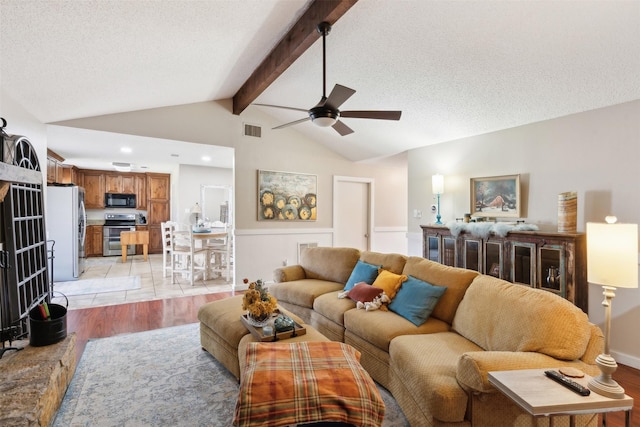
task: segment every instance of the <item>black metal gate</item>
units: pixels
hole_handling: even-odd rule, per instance
[[[5,343],[28,335],[28,318],[30,308],[44,301],[50,302],[52,289],[49,279],[48,268],[48,256],[44,215],[43,190],[43,179],[37,156],[34,149],[25,137],[7,135],[2,128],[1,133],[0,192],[0,267],[2,271],[0,278],[0,340],[2,344],[1,356],[5,349]],[[7,123],[2,119],[3,128]]]

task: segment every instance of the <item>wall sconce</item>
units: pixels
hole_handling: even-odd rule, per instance
[[[616,360],[610,355],[609,345],[610,339],[611,305],[617,287],[626,288],[638,288],[638,224],[616,224],[617,218],[608,216],[605,223],[587,223],[586,227],[587,241],[587,280],[591,283],[601,285],[603,289],[604,300],[602,304],[605,308],[605,339],[604,354],[597,355],[596,362],[601,371],[601,375],[590,380],[588,386],[592,391],[610,398],[621,399],[625,397],[624,390],[611,376],[617,368]]]
[[[437,207],[436,224],[442,224],[441,220],[440,207],[440,196],[444,191],[444,178],[442,174],[437,174],[432,176],[432,193],[436,195],[437,199]]]

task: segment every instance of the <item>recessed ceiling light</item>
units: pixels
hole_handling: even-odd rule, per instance
[[[121,147],[120,151],[124,153],[131,153],[132,151],[133,150],[129,147]]]
[[[211,159],[211,157],[209,156],[202,156],[202,160],[205,161],[210,161]]]

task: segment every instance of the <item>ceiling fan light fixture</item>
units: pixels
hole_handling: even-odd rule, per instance
[[[334,110],[321,107],[317,108],[312,108],[309,113],[310,117],[314,124],[321,127],[329,127],[334,125],[337,121],[339,117],[339,112],[335,110]]]

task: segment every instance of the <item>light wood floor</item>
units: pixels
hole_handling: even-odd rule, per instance
[[[229,283],[222,277],[209,278],[205,281],[201,276],[197,276],[192,286],[187,279],[178,274],[173,277],[164,277],[162,266],[162,254],[151,254],[145,262],[142,255],[129,256],[124,264],[120,256],[104,257],[92,257],[87,259],[84,273],[80,275],[79,280],[108,279],[114,281],[135,276],[139,278],[141,287],[138,289],[90,294],[72,295],[67,295],[69,309],[73,309],[113,305],[134,302],[156,300],[193,295],[199,295],[230,291],[234,291],[234,280],[231,276]],[[54,282],[54,297],[53,302],[63,305],[67,303],[64,297],[55,292],[57,286]],[[247,288],[241,282],[240,287]]]
[[[131,303],[92,308],[70,310],[67,316],[68,332],[76,332],[78,341],[77,348],[77,355],[79,360],[88,339],[106,337],[126,333],[136,332],[197,322],[197,311],[202,304],[234,295],[234,292],[223,292],[189,296],[160,300],[135,302]],[[631,425],[640,426],[640,416],[638,412],[640,405],[640,371],[621,364],[613,377],[625,388],[626,393],[634,398],[634,408]],[[624,427],[624,417],[622,413],[610,413],[607,418],[607,427]]]

